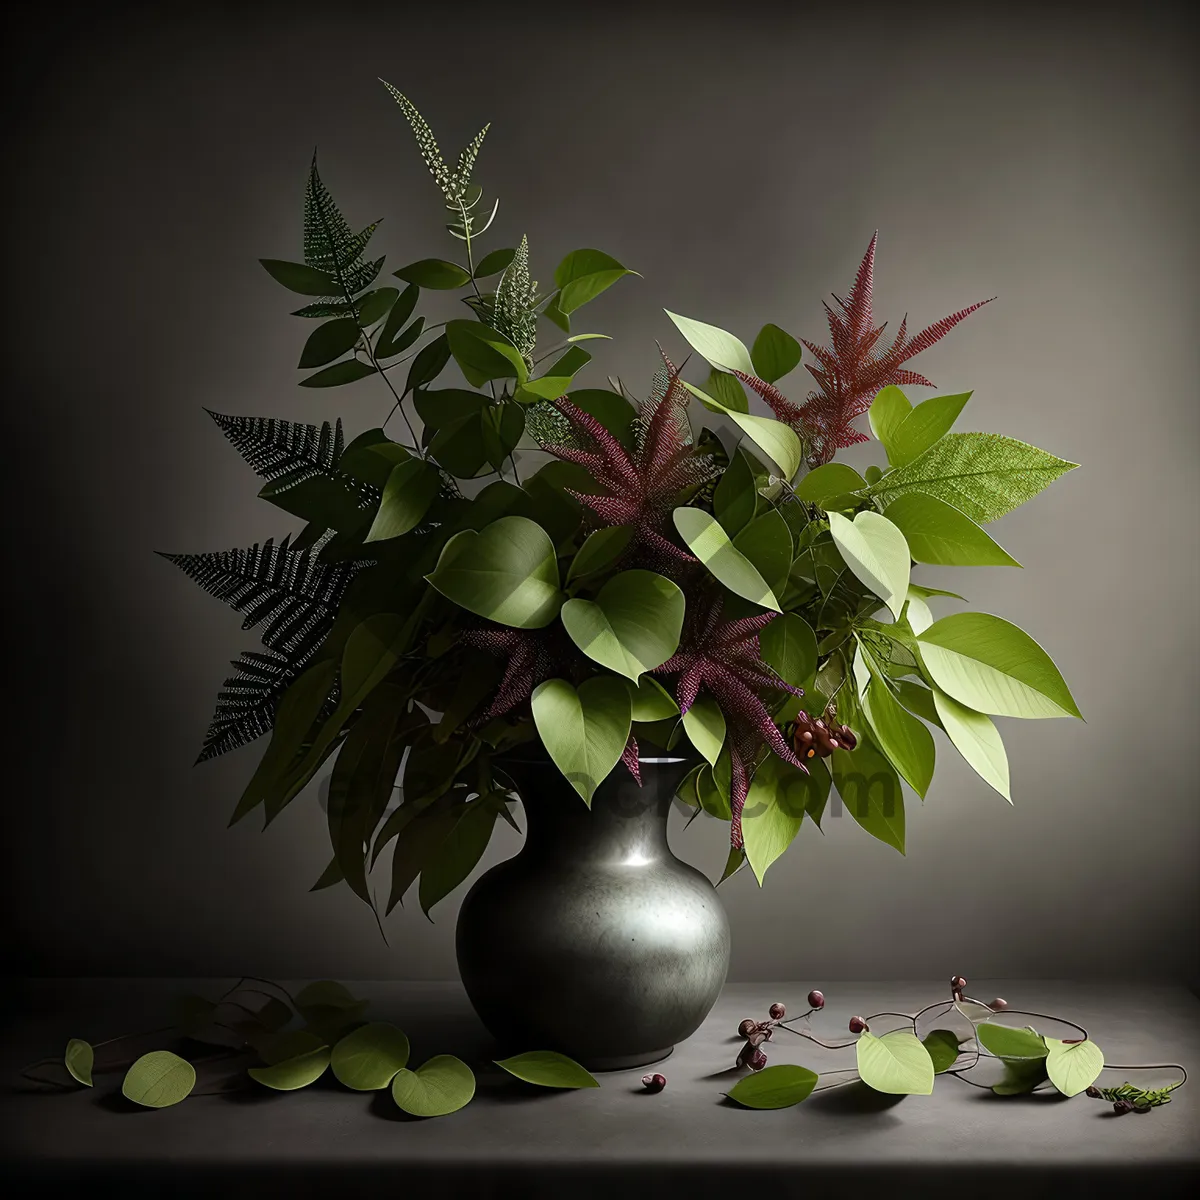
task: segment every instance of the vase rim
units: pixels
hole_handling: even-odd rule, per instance
[[[502,765],[505,762],[524,765],[555,765],[545,748],[539,744],[536,750],[512,751],[496,755],[496,761]],[[638,762],[643,765],[674,765],[701,762],[700,756],[665,752],[657,755],[639,755]]]

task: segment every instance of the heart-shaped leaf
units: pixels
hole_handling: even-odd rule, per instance
[[[265,1067],[248,1068],[248,1074],[252,1079],[269,1088],[280,1091],[289,1091],[301,1089],[313,1083],[323,1074],[330,1064],[331,1054],[328,1045]]]
[[[918,640],[922,660],[930,680],[958,702],[976,711],[1004,716],[1030,718],[1082,716],[1058,668],[1035,640],[1012,623],[986,613],[956,613],[938,620],[921,634]]]
[[[934,1064],[928,1050],[913,1033],[905,1030],[898,1030],[877,1037],[868,1031],[861,1034],[857,1044],[857,1061],[860,1077],[868,1086],[881,1093],[907,1095],[932,1094],[934,1082]]]
[[[732,592],[766,608],[781,611],[776,596],[757,569],[734,545],[714,516],[701,509],[692,507],[681,507],[674,510],[673,519],[676,528],[691,551],[705,566],[714,577]]]
[[[392,1080],[392,1096],[399,1108],[413,1116],[426,1118],[447,1115],[464,1107],[473,1098],[475,1091],[475,1077],[470,1068],[459,1059],[451,1055],[440,1055],[432,1058],[415,1070],[401,1069]]]
[[[531,703],[535,725],[543,745],[568,782],[589,806],[594,792],[618,762],[627,742],[631,723],[631,699],[626,681],[614,676],[599,676],[586,680],[577,690],[563,679],[553,679],[540,684],[532,694]]]
[[[502,1060],[495,1060],[497,1065],[515,1077],[525,1082],[545,1087],[571,1089],[599,1087],[599,1082],[579,1064],[567,1056],[553,1051],[530,1051]]]
[[[633,722],[650,723],[669,719],[679,714],[679,708],[674,698],[651,676],[645,675],[631,689],[631,718]]]
[[[859,513],[852,521],[836,512],[828,513],[830,532],[839,552],[849,568],[864,585],[883,600],[895,618],[899,619],[908,591],[911,561],[908,546],[901,531],[886,517],[868,510]]]
[[[64,1064],[68,1072],[75,1080],[88,1087],[93,1086],[92,1073],[94,1062],[94,1050],[89,1042],[73,1037],[68,1043],[64,1055]]]
[[[715,766],[725,741],[726,733],[726,723],[724,715],[717,701],[709,696],[703,696],[694,701],[683,716],[684,730],[692,744],[711,765]]]
[[[1104,1055],[1096,1043],[1089,1040],[1070,1043],[1048,1037],[1044,1039],[1047,1048],[1046,1067],[1049,1078],[1059,1092],[1069,1097],[1077,1095],[1095,1082],[1104,1067]]]
[[[570,599],[562,606],[561,617],[569,635],[582,652],[596,662],[636,682],[643,673],[659,666],[674,654],[678,646],[685,606],[683,593],[676,584],[653,572],[645,570],[628,570],[615,575],[606,582],[594,600]]]
[[[792,1106],[805,1100],[812,1092],[818,1081],[818,1075],[805,1067],[791,1064],[781,1064],[767,1067],[738,1081],[727,1094],[729,1098],[746,1107],[754,1109],[778,1109]]]
[[[189,1095],[195,1086],[196,1072],[192,1064],[172,1052],[161,1050],[144,1054],[132,1064],[125,1075],[121,1093],[131,1101],[145,1107],[162,1108],[177,1104]]]
[[[498,623],[521,628],[541,628],[554,620],[563,602],[554,547],[543,527],[522,516],[506,516],[488,525],[482,531],[464,530],[448,540],[432,573],[426,577],[432,586],[459,606]]]
[[[344,1086],[357,1091],[379,1090],[387,1086],[399,1070],[406,1065],[409,1055],[409,1043],[405,1033],[390,1023],[376,1022],[364,1025],[343,1037],[332,1049],[331,1064],[334,1075]]]

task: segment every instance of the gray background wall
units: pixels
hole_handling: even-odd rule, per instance
[[[328,16],[255,7],[174,18],[119,9],[89,21],[67,15],[19,40],[10,122],[7,269],[9,693],[8,902],[14,971],[439,978],[453,975],[454,896],[430,923],[417,911],[394,914],[384,946],[367,911],[346,893],[307,893],[328,857],[317,796],[302,797],[267,834],[225,822],[258,750],[190,767],[227,660],[249,643],[235,616],[150,552],[243,546],[289,528],[200,408],[319,421],[340,414],[351,433],[380,421],[388,405],[370,381],[327,394],[297,389],[294,363],[306,332],[255,258],[298,254],[302,180],[315,142],[330,186],[353,222],[387,218],[377,238],[394,265],[449,250],[436,194],[378,74],[406,89],[452,148],[492,120],[479,176],[502,202],[492,247],[529,232],[541,278],[570,248],[598,245],[643,272],[589,308],[585,325],[612,333],[597,370],[648,382],[658,338],[676,344],[663,305],[750,335],[767,319],[819,339],[822,297],[845,288],[873,230],[880,228],[876,312],[922,323],[992,293],[1000,298],[918,362],[944,391],[976,389],[963,426],[1014,434],[1084,465],[993,529],[1027,569],[922,573],[1028,628],[1058,659],[1088,722],[1002,722],[1013,765],[1015,807],[994,796],[945,748],[927,801],[912,803],[906,860],[842,819],[805,832],[760,893],[747,871],[722,889],[735,929],[735,978],[1162,973],[1199,977],[1196,860],[1200,815],[1195,786],[1197,515],[1195,89],[1182,15],[1141,5],[1135,22],[1104,9],[870,10],[845,18],[749,5],[675,9],[596,7],[586,17],[507,5],[501,17],[446,4],[434,16],[399,4]],[[702,820],[672,835],[677,852],[712,873],[723,863],[723,827]],[[502,829],[488,860],[510,855],[517,839]]]

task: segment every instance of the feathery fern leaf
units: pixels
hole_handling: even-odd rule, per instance
[[[536,306],[538,284],[530,279],[528,238],[523,235],[513,258],[499,281],[489,316],[491,327],[506,337],[517,347],[531,369],[533,352],[536,344],[537,317]]]
[[[162,554],[207,592],[244,614],[244,630],[263,624],[262,642],[270,649],[303,659],[320,645],[333,621],[345,589],[355,574],[367,564],[361,561],[333,564],[321,563],[312,548],[300,551],[290,549],[290,536],[276,545],[272,539],[249,548],[197,554]]]
[[[343,295],[321,299],[320,303],[300,310],[303,315],[334,315],[351,312],[356,297],[375,280],[383,266],[384,257],[370,261],[363,260],[363,253],[379,222],[374,222],[356,235],[351,229],[319,175],[316,157],[314,153],[305,193],[304,214],[304,256],[306,264],[335,278]]]

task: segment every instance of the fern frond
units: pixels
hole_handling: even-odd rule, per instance
[[[461,200],[463,192],[457,189],[454,174],[446,164],[432,130],[415,106],[407,97],[387,81],[381,80],[401,109],[415,136],[421,156],[436,183],[448,200]],[[482,142],[482,134],[476,140]]]
[[[196,554],[162,554],[207,592],[244,614],[243,629],[262,625],[262,641],[269,649],[300,658],[315,650],[330,629],[345,589],[356,573],[368,564],[359,560],[329,565],[318,560],[312,549],[298,551],[289,549],[290,537],[277,544],[272,540],[243,549]]]
[[[491,317],[492,327],[512,341],[532,369],[532,356],[536,343],[537,317],[536,309],[537,283],[530,278],[528,240],[524,234],[512,260],[504,272],[497,286]]]
[[[464,148],[460,154],[457,165],[452,177],[454,184],[460,195],[464,195],[471,182],[471,178],[476,160],[490,126],[489,122],[480,131],[470,143]]]
[[[355,297],[372,283],[382,268],[384,258],[366,262],[362,256],[379,222],[373,223],[357,234],[352,231],[319,175],[316,157],[314,153],[305,194],[304,215],[304,257],[307,265],[331,275],[338,280],[343,296],[321,301],[323,306],[336,305],[339,300],[349,306]]]

